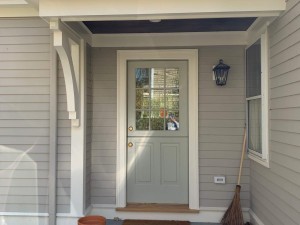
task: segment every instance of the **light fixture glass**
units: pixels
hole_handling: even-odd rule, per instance
[[[230,68],[231,67],[225,64],[224,64],[222,59],[220,59],[219,62],[219,64],[213,68],[213,70],[216,82],[217,85],[220,86],[226,85],[228,74]]]

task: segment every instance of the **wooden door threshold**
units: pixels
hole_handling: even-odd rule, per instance
[[[122,208],[116,208],[116,211],[131,212],[155,212],[181,213],[199,213],[199,210],[189,209],[188,205],[186,204],[166,204],[142,203],[128,203],[126,207]]]

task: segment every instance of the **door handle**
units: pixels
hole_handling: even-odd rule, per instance
[[[133,127],[131,125],[128,129],[129,131],[133,131]]]
[[[133,147],[133,143],[131,142],[129,142],[128,145],[128,147],[131,147],[129,148]]]

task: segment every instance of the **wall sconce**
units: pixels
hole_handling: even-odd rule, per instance
[[[220,59],[218,65],[213,67],[214,79],[215,77],[216,83],[219,87],[220,86],[226,85],[226,83],[230,66],[224,64],[222,59]]]

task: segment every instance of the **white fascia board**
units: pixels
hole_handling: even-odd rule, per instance
[[[40,0],[40,16],[44,17],[55,16],[63,17],[64,16],[94,16],[98,15],[109,16],[116,15],[114,16],[131,15],[159,15],[182,14],[204,14],[227,13],[229,14],[239,12],[249,13],[262,12],[277,12],[285,10],[286,6],[285,0],[263,0],[265,1],[257,0],[248,1],[234,0],[221,0],[217,1],[201,0],[189,0],[189,4],[181,0],[151,0],[153,1],[145,0],[112,0],[108,1],[90,0],[73,0],[71,6],[69,0]]]
[[[107,21],[130,20],[153,20],[158,19],[162,20],[167,19],[190,19],[213,18],[230,18],[253,17],[274,17],[279,16],[282,11],[271,11],[269,12],[233,12],[227,13],[229,12],[207,13],[184,13],[178,14],[180,13],[174,14],[149,14],[137,15],[139,14],[131,15],[99,15],[95,16],[91,15],[79,16],[62,16],[60,17],[62,21]]]
[[[7,18],[24,17],[35,17],[39,16],[37,9],[29,7],[24,6],[24,7],[19,6],[17,7],[2,7],[2,5],[0,5],[0,18]]]
[[[92,35],[92,47],[157,47],[190,46],[200,46],[223,45],[247,45],[247,32],[203,32],[199,33],[195,32],[189,33],[165,33],[129,34],[100,34]]]
[[[24,0],[0,0],[0,5],[15,5],[26,4],[28,3]]]
[[[266,17],[262,18],[257,18],[253,24],[248,28],[247,33],[248,38],[247,39],[248,45],[250,45],[252,44],[259,39],[262,33],[264,33],[267,28],[276,18],[277,17]]]
[[[28,4],[27,1],[23,0],[0,0],[0,6],[5,5],[24,5]]]
[[[27,3],[31,6],[37,9],[39,9],[39,0],[26,0]]]

